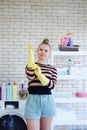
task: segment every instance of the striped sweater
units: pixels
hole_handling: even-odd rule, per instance
[[[56,68],[55,68],[52,66],[48,64],[44,65],[46,64],[41,64],[36,62],[37,65],[41,68],[41,72],[49,79],[49,84],[45,86],[42,86],[41,82],[39,80],[35,74],[33,69],[26,67],[25,70],[26,76],[28,79],[28,90],[30,94],[51,94],[51,88],[52,90],[55,86],[57,82],[57,72]]]

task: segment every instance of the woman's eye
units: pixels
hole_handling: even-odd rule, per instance
[[[40,51],[43,51],[43,49],[40,49]]]
[[[39,51],[48,52],[48,50],[39,49],[41,50]]]
[[[48,50],[45,50],[45,52],[48,52]]]

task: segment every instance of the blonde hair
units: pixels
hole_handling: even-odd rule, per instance
[[[48,45],[51,49],[51,47],[49,43],[49,39],[48,38],[44,38],[42,42],[42,43],[39,44],[39,48],[40,46],[41,45]]]
[[[49,44],[49,40],[50,39],[47,38],[43,39],[42,45],[43,44]]]

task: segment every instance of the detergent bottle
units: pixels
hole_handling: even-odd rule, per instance
[[[0,101],[1,99],[1,86],[0,88]]]
[[[21,88],[22,89],[24,89],[24,81],[22,79]]]
[[[17,83],[15,82],[13,82],[12,87],[12,96],[13,100],[17,100]]]
[[[4,82],[2,85],[2,90],[1,94],[2,100],[6,100],[6,86]]]
[[[10,81],[7,85],[6,92],[6,96],[7,100],[12,100],[12,87]]]
[[[70,33],[69,31],[67,34],[68,41],[67,46],[73,46],[72,35],[71,31]]]
[[[67,46],[72,46],[73,44],[72,38],[70,36],[69,38],[69,42],[68,40]]]

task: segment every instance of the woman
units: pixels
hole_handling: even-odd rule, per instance
[[[26,102],[25,109],[25,117],[27,124],[27,126],[28,130],[50,130],[51,126],[52,120],[56,113],[55,105],[51,90],[54,88],[57,82],[57,69],[52,66],[48,64],[47,63],[47,59],[49,58],[51,47],[50,49],[49,41],[46,37],[41,44],[39,46],[37,50],[38,61],[35,63],[31,63],[34,64],[29,66],[25,68],[26,75],[27,77],[29,82],[28,84],[28,88],[29,94],[28,98]]]

